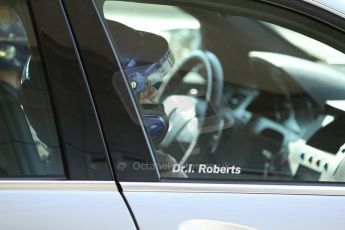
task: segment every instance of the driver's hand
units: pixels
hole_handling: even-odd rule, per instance
[[[140,93],[140,104],[157,104],[156,97],[157,93],[157,89],[152,86],[146,86],[144,90]]]
[[[183,172],[173,172],[173,166],[176,164],[178,164],[176,160],[170,155],[162,152],[158,150],[156,150],[157,158],[161,166],[161,170],[160,170],[162,177],[167,178],[187,178],[187,175]]]

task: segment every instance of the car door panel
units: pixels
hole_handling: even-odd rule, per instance
[[[161,183],[163,184],[123,182],[122,186],[125,195],[142,229],[189,229],[194,230],[194,228],[183,228],[183,224],[192,220],[217,221],[249,227],[255,229],[263,229],[267,230],[282,229],[342,229],[345,223],[341,215],[344,210],[344,198],[345,190],[340,187],[332,187],[277,185],[209,184]],[[150,214],[145,210],[150,207]],[[159,215],[159,221],[154,220]]]
[[[67,230],[84,229],[136,229],[128,210],[114,182],[70,181],[63,182],[49,181],[27,181],[23,182],[17,181],[0,181],[0,200],[1,204],[0,209],[0,225],[2,229],[28,229],[32,230],[47,229],[63,229]]]

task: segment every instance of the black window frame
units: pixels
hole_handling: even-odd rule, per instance
[[[60,0],[53,0],[49,1],[41,0],[24,0],[28,4],[40,54],[53,110],[64,167],[65,177],[58,179],[67,180],[85,180],[112,181],[114,180],[103,138],[102,137],[97,117],[92,99],[78,53],[75,41],[66,16],[63,4]],[[105,168],[99,172],[93,174],[86,171],[88,170],[80,171],[80,167],[93,167],[88,161],[83,164],[80,160],[80,156],[84,157],[92,152],[95,162],[100,161],[105,162]],[[64,100],[68,100],[69,90],[67,86],[73,82],[73,90],[78,93],[78,107],[66,107]],[[75,133],[84,134],[77,137],[72,135],[67,135],[70,133]],[[82,119],[82,123],[80,126],[72,125],[79,122]],[[48,179],[59,180],[56,178],[35,178],[34,179]],[[64,63],[69,64],[69,68],[64,68]],[[83,108],[83,114],[80,114],[80,108]],[[72,113],[79,116],[71,116]],[[86,145],[91,142],[93,145]]]
[[[129,88],[126,80],[120,76],[117,82],[125,89],[122,93],[125,95],[120,95],[114,90],[112,81],[114,74],[120,71],[119,63],[105,28],[95,4],[92,0],[76,0],[74,1],[64,1],[64,5],[76,40],[78,44],[78,48],[85,70],[100,121],[101,129],[104,135],[115,178],[121,181],[125,178],[134,181],[158,181],[159,173],[155,166],[155,160],[149,145],[148,138],[141,124],[141,119],[133,102]],[[152,170],[143,173],[137,170],[124,171],[122,163],[124,158],[129,159],[135,158],[137,155],[144,156],[145,161],[148,165],[152,166]],[[109,112],[109,108],[115,108],[114,113]],[[130,117],[127,110],[130,110],[134,117]],[[104,102],[104,96],[112,101]],[[127,137],[131,137],[131,143],[127,143]],[[121,101],[126,100],[127,104]],[[108,103],[112,103],[111,107]]]

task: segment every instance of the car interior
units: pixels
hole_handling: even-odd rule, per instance
[[[344,54],[299,32],[268,22],[248,16],[186,7],[174,8],[194,18],[200,25],[197,32],[200,36],[187,36],[196,32],[194,27],[188,33],[187,28],[177,29],[166,28],[157,33],[167,39],[174,54],[178,56],[172,71],[165,76],[161,83],[157,84],[159,103],[163,104],[169,120],[169,130],[161,143],[155,148],[174,157],[180,165],[197,164],[236,165],[242,168],[241,175],[221,174],[206,174],[187,173],[188,178],[199,179],[222,179],[314,181],[344,181],[339,175],[343,173],[343,166],[345,147],[345,104],[345,89]],[[110,8],[110,3],[104,6],[106,18],[135,27],[135,19],[130,10],[128,18],[123,16],[116,18]],[[333,62],[299,43],[307,43],[320,45],[320,49],[327,49],[337,54],[337,62]],[[177,54],[181,46],[175,51],[173,37],[180,34],[177,43],[198,44],[181,55]],[[125,15],[126,6],[113,2],[120,8],[114,12]],[[140,18],[138,11],[132,10],[138,18],[145,21],[145,14]],[[147,4],[147,12],[154,13],[152,6]],[[135,2],[141,9],[145,12],[145,6]],[[137,25],[137,30],[145,30],[144,26]],[[160,6],[163,12],[165,6]]]

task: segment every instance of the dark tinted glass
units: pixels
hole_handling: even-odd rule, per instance
[[[38,54],[38,49],[33,32],[33,29],[25,1],[1,1],[0,4],[0,177],[4,178],[9,177],[60,177],[64,176],[61,154],[58,141],[56,128],[52,111],[51,102],[46,83],[41,60]]]

